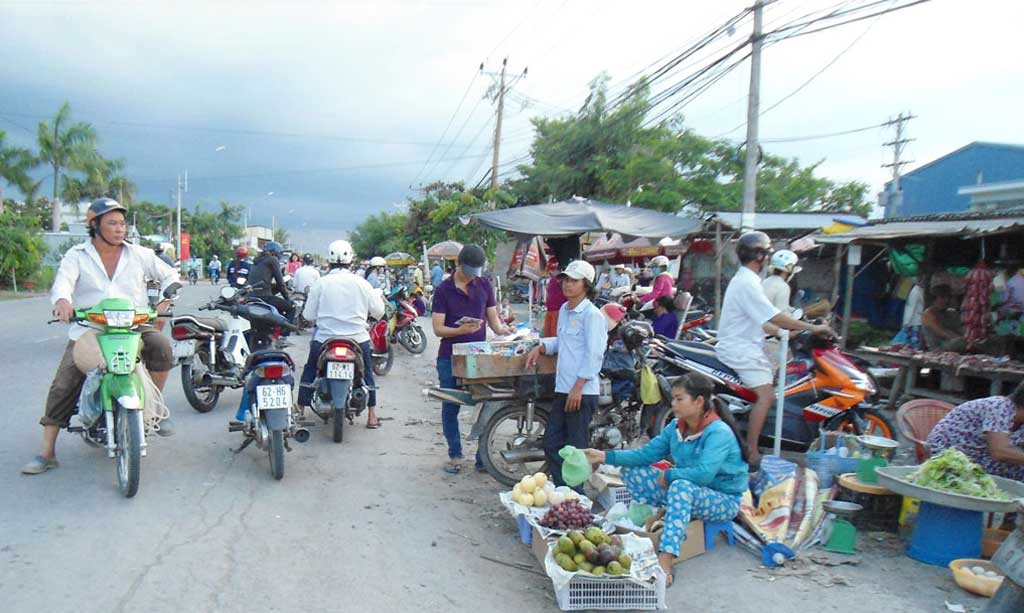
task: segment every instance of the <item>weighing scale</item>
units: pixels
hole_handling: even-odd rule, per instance
[[[888,459],[899,446],[897,441],[884,437],[865,435],[857,437],[858,442],[866,451],[864,456],[858,464],[856,473],[858,481],[865,484],[874,485],[878,484],[878,477],[875,469],[888,466]]]
[[[855,526],[848,519],[864,508],[859,504],[843,501],[831,500],[823,503],[823,508],[828,514],[827,521],[829,522],[824,539],[826,543],[824,549],[830,552],[844,554],[855,554],[856,535],[857,531]]]

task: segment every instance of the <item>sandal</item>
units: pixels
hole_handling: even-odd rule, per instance
[[[379,420],[375,423],[371,424],[367,423],[365,427],[368,429],[376,429],[380,428],[383,424]]]
[[[454,458],[446,462],[443,468],[444,472],[451,474],[460,474],[463,467],[462,460],[458,458]]]

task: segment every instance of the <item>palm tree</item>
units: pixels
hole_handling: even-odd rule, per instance
[[[52,225],[54,231],[61,231],[61,210],[58,198],[58,188],[61,176],[69,170],[78,171],[85,170],[95,155],[96,133],[92,126],[85,122],[72,122],[70,106],[66,101],[58,111],[50,126],[45,122],[40,122],[38,129],[39,159],[49,164],[53,171],[53,196]]]
[[[13,146],[8,146],[4,144],[6,133],[0,130],[0,179],[17,188],[24,194],[28,193],[32,187],[32,182],[28,173],[38,162],[27,149]],[[0,184],[0,213],[3,213],[3,205],[2,184]]]

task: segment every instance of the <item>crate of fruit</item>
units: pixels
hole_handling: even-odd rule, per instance
[[[666,576],[660,567],[651,541],[631,534],[611,535],[593,526],[585,531],[572,531],[565,536],[548,541],[548,551],[544,561],[545,571],[552,580],[558,606],[562,610],[646,610],[667,609],[665,602]]]
[[[526,368],[527,354],[537,343],[531,340],[517,340],[515,341],[484,341],[454,345],[452,358],[453,374],[457,378],[471,380],[486,380],[505,379],[530,375],[550,375],[555,373],[556,356],[541,356],[535,368]]]

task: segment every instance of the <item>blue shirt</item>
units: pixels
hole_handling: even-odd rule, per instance
[[[458,327],[456,322],[464,317],[468,317],[483,320],[481,327],[477,332],[454,337],[441,339],[438,355],[439,359],[452,356],[452,344],[481,341],[486,341],[487,309],[496,306],[495,293],[492,286],[485,277],[475,277],[468,285],[465,292],[456,285],[454,274],[441,283],[434,292],[432,310],[434,314],[443,314],[445,327]]]
[[[374,288],[380,288],[382,284],[380,280],[379,276],[376,272],[372,272],[367,275],[366,279],[370,284]]]
[[[678,319],[674,311],[668,311],[653,321],[652,327],[654,332],[671,339],[675,339],[679,325]]]
[[[600,383],[599,376],[607,343],[607,329],[605,320],[599,309],[585,298],[574,308],[570,308],[568,302],[562,305],[559,312],[556,338],[545,338],[541,340],[548,355],[557,355],[556,378],[555,392],[569,394],[578,379],[586,379],[582,392],[585,395],[598,395],[600,391]]]
[[[435,265],[431,271],[431,285],[436,288],[442,283],[443,277],[443,269],[439,265]]]
[[[667,471],[666,480],[670,483],[680,478],[726,494],[741,494],[747,490],[749,482],[748,468],[742,457],[739,442],[727,424],[719,419],[709,424],[699,435],[683,438],[679,433],[677,420],[672,420],[657,437],[641,448],[633,450],[606,451],[606,464],[633,467],[643,467],[670,457],[675,467]]]

